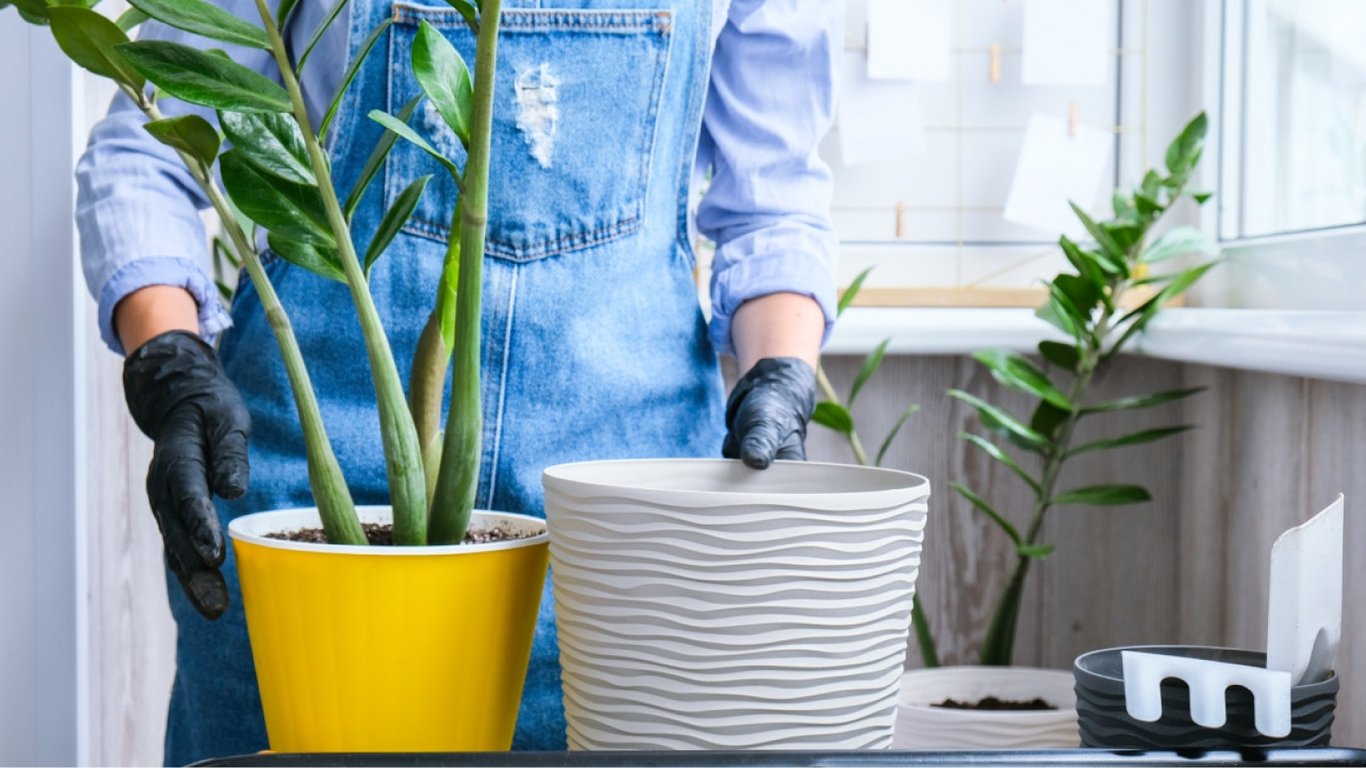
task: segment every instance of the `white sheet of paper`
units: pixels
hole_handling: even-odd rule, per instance
[[[849,166],[873,162],[908,159],[915,156],[923,146],[924,136],[923,120],[915,86],[907,83],[869,80],[865,73],[861,54],[854,52],[845,55],[837,125],[842,165]]]
[[[1073,201],[1088,211],[1094,202],[1104,175],[1114,136],[1113,132],[1082,124],[1077,125],[1076,136],[1069,136],[1067,121],[1047,115],[1036,114],[1031,117],[1003,215],[1008,221],[1053,233],[1080,234],[1084,229],[1070,208],[1069,201]]]
[[[1027,85],[1104,85],[1108,73],[1114,40],[1114,30],[1110,23],[1110,3],[1106,0],[1025,0],[1024,13],[1021,81]]]
[[[868,51],[867,72],[868,78],[886,80],[945,81],[949,78],[951,55],[950,9],[948,0],[869,0],[867,9],[868,31],[867,43]]]

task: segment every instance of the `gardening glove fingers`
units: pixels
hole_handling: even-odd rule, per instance
[[[148,493],[155,513],[160,518],[173,517],[179,524],[179,529],[184,531],[191,549],[184,552],[187,557],[192,553],[206,566],[215,568],[223,562],[225,551],[220,526],[210,494],[205,459],[206,451],[202,441],[204,429],[194,409],[182,408],[166,420],[155,449],[148,477]]]
[[[726,412],[727,435],[723,447],[723,457],[740,459],[752,469],[765,469],[775,459],[805,459],[804,444],[807,424],[815,407],[815,373],[811,366],[798,357],[763,358],[736,383],[728,402]]]
[[[148,497],[162,534],[169,566],[196,608],[210,620],[220,615],[227,606],[227,586],[218,570],[227,552],[210,492],[211,488],[227,498],[236,498],[246,491],[248,476],[246,444],[250,429],[250,418],[241,397],[224,372],[211,347],[192,333],[172,331],[153,338],[132,354],[124,364],[124,388],[130,412],[140,429],[156,442],[147,482]]]

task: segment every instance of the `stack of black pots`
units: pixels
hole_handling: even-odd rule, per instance
[[[1074,665],[1075,687],[1082,748],[1183,750],[1188,749],[1225,749],[1243,747],[1312,747],[1329,745],[1339,683],[1336,673],[1321,681],[1291,688],[1291,732],[1285,737],[1268,737],[1255,729],[1252,693],[1237,685],[1226,692],[1227,721],[1222,728],[1209,728],[1195,724],[1191,719],[1189,690],[1183,681],[1168,679],[1161,684],[1162,716],[1157,722],[1141,722],[1127,715],[1121,652],[1127,650],[1180,656],[1265,668],[1265,653],[1231,649],[1176,645],[1170,646],[1139,646],[1095,651],[1079,656]]]

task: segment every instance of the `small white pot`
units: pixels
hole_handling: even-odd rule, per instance
[[[1016,667],[954,666],[910,671],[903,676],[893,745],[895,749],[1036,749],[1078,747],[1079,739],[1073,674],[1069,671]],[[1009,700],[1029,700],[1041,698],[1059,709],[1032,711],[992,711],[956,709],[932,706],[947,699],[972,702],[988,696]]]

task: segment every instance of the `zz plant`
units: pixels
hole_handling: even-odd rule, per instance
[[[219,259],[244,265],[259,294],[288,373],[306,445],[310,484],[329,542],[367,545],[349,490],[326,433],[308,371],[287,314],[262,267],[255,229],[264,230],[270,249],[289,262],[348,286],[362,330],[375,390],[394,518],[393,541],[404,546],[461,542],[472,513],[480,461],[479,347],[481,265],[485,230],[496,52],[501,0],[448,0],[478,36],[474,74],[442,33],[424,22],[414,45],[411,67],[424,93],[467,150],[464,168],[438,153],[406,124],[418,101],[409,102],[397,117],[377,111],[370,116],[387,129],[353,187],[342,196],[334,186],[324,144],[338,107],[364,61],[392,23],[387,19],[373,30],[344,75],[338,93],[315,129],[306,108],[300,78],[312,50],[349,0],[338,0],[297,60],[291,59],[282,34],[298,0],[280,0],[278,8],[256,0],[260,24],[245,21],[203,0],[133,0],[131,9],[113,21],[95,10],[90,0],[0,0],[0,10],[11,4],[28,23],[48,25],[59,46],[74,63],[113,82],[147,117],[146,131],[175,150],[220,217],[224,236],[214,247]],[[353,213],[399,136],[438,156],[461,190],[434,307],[414,362],[410,403],[367,283],[368,272],[411,216],[431,177],[415,178],[385,212],[370,243],[359,249],[350,231]],[[222,51],[153,40],[130,41],[128,32],[147,18],[214,40],[271,52],[282,84],[238,63]],[[217,111],[218,127],[195,113],[166,117],[157,106],[162,94]],[[453,355],[454,369],[449,416],[444,431],[439,428],[440,400]]]
[[[1089,396],[1092,384],[1105,367],[1173,299],[1182,294],[1216,264],[1217,247],[1195,228],[1178,226],[1149,241],[1154,226],[1185,196],[1202,205],[1211,195],[1187,190],[1202,151],[1208,121],[1202,112],[1184,127],[1165,153],[1165,172],[1150,169],[1133,191],[1115,191],[1112,217],[1096,221],[1075,203],[1072,208],[1092,240],[1081,244],[1065,236],[1058,242],[1075,272],[1062,272],[1047,285],[1048,299],[1035,314],[1062,331],[1068,341],[1040,341],[1038,351],[1047,366],[1042,368],[1021,355],[1001,350],[980,351],[973,355],[1003,386],[1038,400],[1029,417],[1024,419],[963,390],[950,390],[948,394],[969,404],[995,438],[964,432],[959,437],[1015,474],[1032,492],[1033,500],[1022,528],[1011,522],[1009,516],[963,483],[953,484],[955,491],[986,516],[1014,543],[1016,565],[995,609],[981,649],[980,664],[1010,665],[1026,577],[1033,562],[1048,556],[1055,548],[1042,539],[1044,518],[1055,506],[1081,504],[1109,507],[1150,501],[1150,492],[1138,485],[1097,485],[1059,490],[1058,482],[1066,462],[1079,455],[1157,441],[1192,428],[1187,425],[1160,427],[1078,445],[1074,439],[1079,423],[1114,412],[1146,408],[1186,398],[1200,389],[1176,389],[1097,402]],[[914,620],[922,657],[928,667],[940,664],[928,623],[917,602]],[[1183,270],[1154,274],[1149,268],[1177,256],[1194,254],[1200,262]],[[1131,308],[1126,300],[1140,288],[1152,295]],[[1011,448],[1032,455],[1030,460],[1017,459]]]

